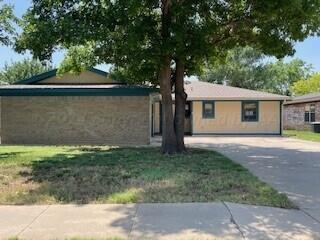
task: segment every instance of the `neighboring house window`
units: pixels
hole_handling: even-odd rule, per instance
[[[315,122],[315,108],[316,110],[315,104],[309,104],[311,105],[306,105],[305,108],[305,122]]]
[[[245,101],[247,102],[242,102],[242,121],[247,122],[251,122],[258,121],[259,110],[258,103],[257,101]]]
[[[203,118],[214,118],[215,116],[215,102],[213,101],[203,101],[202,110],[202,114]]]

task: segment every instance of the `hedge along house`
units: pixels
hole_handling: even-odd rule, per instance
[[[312,130],[312,122],[320,122],[320,92],[316,93],[313,93],[293,98],[292,101],[285,102],[284,109],[284,129],[303,130]]]
[[[1,118],[1,130],[0,135],[2,144],[54,144],[58,145],[69,144],[123,144],[128,145],[149,144],[152,136],[161,133],[161,98],[157,89],[140,86],[134,86],[112,80],[106,73],[96,69],[91,69],[78,75],[65,74],[60,77],[56,77],[56,70],[41,74],[13,85],[0,86]],[[185,125],[186,134],[196,135],[215,134],[249,135],[258,134],[278,135],[282,133],[282,102],[288,97],[261,92],[196,81],[197,82],[186,82],[185,89],[188,95],[185,114],[186,118]]]
[[[185,133],[193,135],[282,135],[282,108],[283,102],[289,98],[285,96],[239,88],[204,82],[194,81],[190,81],[185,83],[185,90],[188,96],[185,111],[186,120],[185,123]],[[153,105],[153,134],[161,134],[161,102],[159,98]]]
[[[106,73],[96,69],[91,69],[78,75],[65,74],[60,78],[56,76],[56,70],[41,74],[20,82],[15,85],[0,86],[1,106],[1,144],[7,144],[106,144],[149,144],[151,133],[151,100],[154,93],[154,89],[138,86],[130,86],[123,83],[116,82],[109,78]]]

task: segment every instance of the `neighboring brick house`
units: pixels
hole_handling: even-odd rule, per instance
[[[313,93],[293,98],[293,100],[289,101],[284,104],[284,129],[303,130],[312,130],[312,122],[320,122],[320,92],[318,93]]]

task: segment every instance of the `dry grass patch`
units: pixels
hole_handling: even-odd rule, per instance
[[[185,154],[170,156],[162,155],[158,148],[122,148],[100,147],[31,147],[9,146],[0,148],[0,204],[40,204],[63,203],[107,203],[166,202],[201,202],[224,201],[290,208],[295,207],[288,199],[286,195],[280,193],[254,176],[246,169],[221,154],[207,150],[191,149]]]

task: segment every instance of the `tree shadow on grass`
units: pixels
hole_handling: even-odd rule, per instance
[[[39,187],[29,192],[30,203],[38,203],[47,196],[53,198],[55,202],[66,203],[83,203],[106,202],[112,203],[145,202],[201,202],[232,199],[237,202],[252,201],[252,197],[257,197],[260,193],[264,198],[255,200],[257,204],[268,204],[267,198],[280,197],[274,192],[259,192],[260,188],[269,188],[251,175],[246,169],[217,153],[203,150],[191,150],[186,154],[172,157],[161,155],[159,149],[147,148],[89,148],[75,148],[66,153],[44,158],[32,163],[28,177],[30,181],[37,183]],[[147,206],[149,205],[140,206],[136,214],[131,210],[123,212],[119,218],[113,219],[110,225],[118,229],[125,229],[128,222],[134,221],[136,225],[131,224],[137,236],[173,236],[190,232],[215,236],[224,236],[232,233],[234,228],[212,227],[216,222],[222,221],[211,205],[191,206],[184,209],[181,204],[169,205],[165,208],[153,209],[160,205]],[[268,209],[263,212],[255,212],[251,209],[246,209],[243,215],[248,221],[240,225],[245,234],[250,231],[259,236],[271,236],[284,234],[313,236],[313,227],[305,225],[298,220],[290,220],[289,213],[284,212],[268,214]],[[232,225],[229,215],[223,225]],[[209,212],[209,219],[203,218],[203,212]],[[123,207],[119,205],[114,211],[118,213]],[[285,230],[280,228],[285,223]],[[241,215],[236,221],[242,220]],[[209,227],[202,227],[206,223]]]
[[[248,170],[215,152],[196,149],[190,150],[185,154],[170,156],[162,155],[158,148],[135,148],[79,147],[50,157],[46,157],[32,163],[28,172],[24,171],[21,176],[37,186],[28,192],[17,197],[22,198],[18,202],[30,204],[37,203],[77,203],[81,204],[92,203],[133,203],[142,202],[146,203],[163,202],[203,202],[222,201],[238,202],[283,207],[292,207],[286,196],[279,193],[253,176]]]
[[[25,152],[4,152],[6,153],[1,153],[0,156],[0,161],[6,161],[4,160],[9,159],[13,157],[18,156],[24,153]]]
[[[86,148],[78,148],[66,154],[58,154],[52,157],[47,157],[39,161],[33,162],[29,173],[28,180],[40,184],[40,187],[29,192],[31,201],[35,201],[35,203],[40,199],[54,199],[53,201],[61,203],[77,203],[81,204],[98,202],[103,203],[128,203],[150,201],[150,202],[162,200],[157,197],[164,195],[163,202],[168,194],[164,194],[170,187],[175,188],[179,186],[170,186],[170,178],[175,174],[175,170],[170,167],[168,168],[161,163],[157,162],[153,155],[158,153],[154,149],[151,153],[149,149],[128,149],[95,147],[93,148],[88,147]]]

